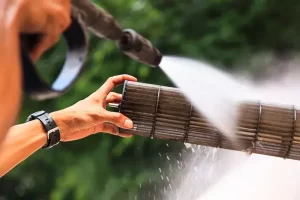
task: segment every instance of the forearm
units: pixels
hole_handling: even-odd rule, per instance
[[[19,21],[18,18],[19,8],[14,1],[10,0],[1,0],[0,3],[0,64],[1,85],[0,90],[1,101],[0,102],[0,146],[3,139],[4,139],[8,129],[13,124],[18,112],[20,106],[21,84],[21,69],[19,50],[19,36],[18,25]]]
[[[0,109],[1,114],[0,117],[0,177],[6,173],[37,150],[42,147],[46,140],[46,135],[41,124],[37,121],[15,126],[10,128],[14,123],[20,107],[21,93],[22,86],[21,83],[21,65],[19,43],[20,45],[19,37],[20,31],[19,27],[21,19],[20,16],[22,9],[21,1],[15,0],[1,0],[0,3],[0,65],[1,83],[5,85],[5,87],[0,87],[0,96],[1,94]]]
[[[10,128],[5,138],[0,146],[0,177],[4,175],[17,165],[23,161],[38,150],[42,148],[47,142],[47,134],[46,130],[41,122],[38,119],[21,124],[17,125]],[[64,138],[68,138],[68,134],[75,134],[78,130],[74,124],[74,112],[65,110],[61,110],[50,113],[51,118],[55,121],[60,131],[60,135],[61,141],[65,141]],[[82,114],[76,117],[76,124],[85,124],[85,118]]]
[[[43,127],[40,121],[36,120],[30,122],[14,126],[9,130],[7,136],[3,141],[0,147],[0,177],[9,171],[18,164],[24,160],[39,149],[46,144],[47,140],[47,136]]]

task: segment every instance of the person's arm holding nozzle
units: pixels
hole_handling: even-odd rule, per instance
[[[46,130],[42,123],[37,119],[18,125],[12,126],[17,117],[20,107],[22,91],[21,72],[21,65],[19,51],[19,33],[39,33],[43,35],[41,42],[31,54],[32,60],[37,60],[42,54],[46,50],[54,44],[62,33],[70,23],[70,0],[1,0],[0,3],[0,72],[0,92],[1,96],[0,101],[0,178],[18,164],[35,152],[50,143]],[[123,134],[119,134],[117,127],[128,128],[132,128],[133,125],[131,120],[120,113],[110,112],[105,109],[108,103],[119,103],[122,98],[120,94],[110,92],[116,85],[121,84],[124,80],[136,81],[136,78],[128,75],[119,75],[108,79],[105,84],[94,93],[85,99],[63,110],[57,111],[49,114],[51,118],[55,121],[60,133],[60,141],[66,142],[83,138],[95,133],[104,132],[125,137],[130,137],[130,135]]]

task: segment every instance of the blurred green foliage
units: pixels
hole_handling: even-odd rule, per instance
[[[250,1],[232,0],[143,0],[97,0],[95,2],[112,13],[124,28],[132,28],[151,40],[163,53],[203,59],[227,69],[232,69],[236,67],[235,63],[245,60],[257,52],[271,51],[279,54],[288,50],[298,50],[300,46],[300,1],[292,0],[283,1],[275,0],[254,0]],[[103,134],[97,134],[82,140],[69,143],[63,143],[50,150],[41,150],[32,156],[0,180],[0,199],[37,199],[66,200],[99,199],[103,200],[128,199],[154,199],[153,195],[157,193],[157,188],[164,186],[157,168],[164,166],[167,162],[158,153],[174,155],[181,150],[182,144],[171,142],[167,147],[164,141],[157,141],[136,137],[129,139],[124,139]],[[25,97],[19,122],[23,122],[26,116],[35,111],[43,109],[49,112],[67,107],[84,98],[101,86],[106,79],[114,75],[126,73],[136,76],[140,82],[144,82],[172,86],[171,82],[161,70],[148,67],[131,60],[118,50],[114,42],[102,40],[90,35],[89,42],[89,56],[86,66],[86,70],[74,87],[66,94],[58,99],[37,103]],[[60,43],[48,52],[38,64],[49,77],[53,77],[58,71],[51,66],[60,66],[64,58],[64,45]],[[158,193],[155,199],[159,199]]]

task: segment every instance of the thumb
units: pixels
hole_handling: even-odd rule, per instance
[[[105,111],[103,121],[111,123],[121,128],[123,128],[128,129],[133,128],[133,121],[127,117],[120,113],[116,112]]]

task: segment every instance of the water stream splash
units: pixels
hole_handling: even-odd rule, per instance
[[[184,58],[169,56],[164,56],[160,65],[162,69],[183,92],[192,103],[194,107],[212,123],[216,127],[228,137],[231,137],[236,127],[238,103],[249,98],[249,89],[244,85],[237,82],[228,74],[217,69],[206,63]]]
[[[284,159],[261,155],[255,155],[247,156],[243,153],[220,149],[215,153],[216,149],[208,147],[197,147],[193,154],[185,158],[187,163],[186,168],[176,175],[177,183],[169,193],[165,199],[168,200],[174,199],[205,200],[229,199],[234,200],[246,199],[247,200],[281,200],[283,199],[294,200],[300,199],[300,162],[292,160],[285,160]],[[194,60],[177,57],[169,56],[162,59],[161,67],[171,79],[183,92],[188,97],[199,112],[224,133],[228,137],[232,137],[232,133],[236,126],[237,109],[239,101],[256,100],[261,100],[267,103],[272,103],[294,105],[299,108],[300,102],[300,75],[299,71],[293,71],[283,78],[271,80],[267,80],[262,84],[246,84],[242,84],[234,77],[219,70],[208,64]]]

